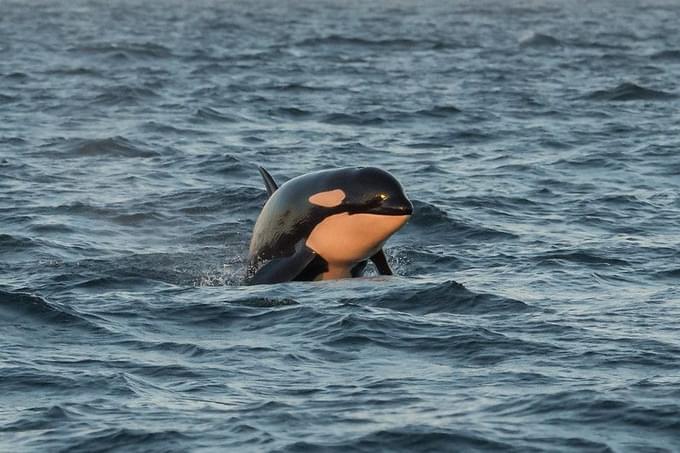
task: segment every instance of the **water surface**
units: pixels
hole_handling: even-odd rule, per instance
[[[680,315],[680,86],[680,8],[672,1],[494,1],[252,2],[0,1],[0,450],[17,451],[488,451],[677,451],[680,447],[680,338],[676,330]],[[387,255],[399,276],[328,282],[241,287],[250,233],[266,195],[255,166],[263,165],[280,181],[314,170],[360,165],[385,167],[403,183],[416,208],[411,222],[388,242]]]

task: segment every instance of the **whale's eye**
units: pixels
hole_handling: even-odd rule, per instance
[[[367,202],[367,206],[374,207],[378,207],[382,205],[385,200],[387,200],[388,196],[383,193],[381,193],[374,196]]]

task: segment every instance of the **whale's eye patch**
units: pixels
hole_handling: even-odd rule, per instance
[[[318,193],[309,197],[308,200],[310,203],[315,205],[329,208],[339,206],[342,202],[346,196],[345,192],[340,189],[334,189],[336,190],[327,191]]]

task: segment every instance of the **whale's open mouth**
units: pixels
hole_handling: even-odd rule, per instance
[[[403,197],[392,199],[389,198],[383,201],[378,205],[369,210],[368,213],[381,215],[394,216],[411,216],[413,212],[413,205],[407,198]]]

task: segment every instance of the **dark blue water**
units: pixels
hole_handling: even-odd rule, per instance
[[[0,1],[0,451],[490,451],[679,451],[680,433],[680,8],[675,1],[327,1],[183,1]],[[403,183],[416,208],[411,222],[388,242],[387,255],[399,276],[327,282],[241,287],[250,233],[266,195],[255,165],[260,163],[279,180],[326,168],[371,164],[389,170]]]

